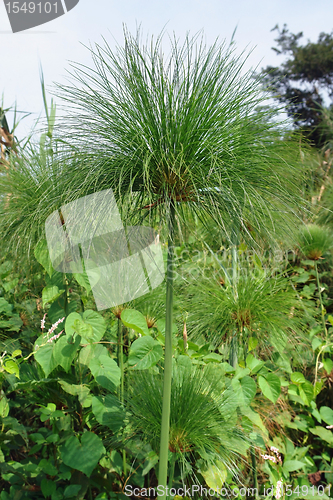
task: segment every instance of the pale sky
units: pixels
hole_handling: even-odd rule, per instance
[[[282,27],[285,22],[292,33],[304,32],[304,40],[316,41],[320,32],[330,33],[333,29],[333,0],[190,0],[172,0],[168,1],[154,0],[80,0],[77,6],[61,17],[44,25],[19,33],[12,34],[4,3],[0,0],[0,49],[1,53],[0,86],[0,96],[4,94],[5,108],[16,102],[19,110],[32,112],[35,119],[43,112],[42,94],[40,88],[39,65],[42,65],[46,85],[51,89],[53,82],[64,83],[66,70],[70,69],[68,61],[75,61],[91,66],[90,52],[81,44],[87,45],[101,42],[102,35],[107,40],[111,47],[115,45],[115,40],[121,44],[123,39],[122,26],[125,23],[131,32],[135,32],[137,26],[141,24],[143,34],[158,35],[165,26],[168,34],[175,34],[182,39],[188,30],[192,35],[203,29],[208,44],[212,44],[217,37],[229,41],[237,25],[235,40],[239,53],[246,48],[255,48],[249,59],[249,66],[280,65],[283,61],[283,56],[277,57],[271,48],[278,33],[269,31],[278,23]],[[26,133],[33,122],[28,118],[17,131],[18,135]],[[11,124],[11,115],[7,119]]]

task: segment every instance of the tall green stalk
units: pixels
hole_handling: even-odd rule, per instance
[[[169,229],[168,246],[167,267],[166,290],[166,315],[165,338],[165,349],[164,372],[163,393],[162,412],[161,433],[160,448],[158,484],[162,486],[164,492],[160,497],[164,500],[166,499],[166,493],[168,466],[169,435],[170,417],[171,388],[172,378],[172,333],[173,311],[173,280],[174,258],[174,240],[175,218],[175,204],[171,201],[169,215]]]
[[[253,477],[255,492],[255,498],[258,498],[258,492],[259,494],[258,487],[257,468],[257,463],[254,449],[252,447],[250,453],[251,454],[251,458],[253,473]]]
[[[119,392],[119,398],[122,405],[124,404],[124,372],[123,349],[123,333],[121,321],[118,317],[118,332],[117,330],[118,336],[118,366],[120,367],[121,373],[121,382]],[[126,452],[127,451],[123,450],[123,468],[124,476],[128,475],[127,474]]]
[[[230,344],[229,363],[233,368],[237,368],[238,362],[238,338],[237,331],[235,331],[232,337]]]
[[[325,339],[327,340],[327,330],[325,318],[324,308],[322,298],[321,290],[321,286],[319,278],[317,261],[315,261],[315,267],[317,284],[319,297],[321,309],[321,317],[323,325],[323,327],[325,335]]]
[[[232,245],[232,281],[234,297],[236,302],[237,297],[237,293],[238,265],[238,257],[237,252],[238,236],[235,231],[232,234],[233,247]],[[237,367],[238,363],[238,333],[239,333],[236,329],[233,333],[230,345],[229,364],[235,368]]]

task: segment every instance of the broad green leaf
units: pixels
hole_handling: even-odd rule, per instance
[[[298,387],[299,393],[305,405],[309,406],[314,396],[314,389],[312,385],[309,381],[306,381]]]
[[[228,363],[227,362],[223,362],[222,364],[221,362],[221,367],[223,367],[224,372],[227,373],[231,373],[235,372],[235,368]]]
[[[37,339],[35,343],[34,349],[36,350],[34,356],[36,360],[41,366],[44,372],[46,377],[57,367],[59,363],[53,355],[55,347],[55,343],[46,343],[46,345],[41,345],[46,342],[46,337],[42,336]]]
[[[191,370],[192,364],[192,359],[185,355],[180,355],[175,359],[173,361],[173,366],[175,369],[177,365],[177,368],[175,373],[175,375],[177,371],[181,371],[184,372]]]
[[[303,374],[299,372],[293,372],[290,377],[292,382],[296,384],[303,384],[306,380]]]
[[[38,468],[42,470],[45,474],[47,474],[51,476],[55,476],[57,474],[58,470],[49,460],[43,459],[39,462],[38,467]]]
[[[285,472],[290,472],[298,470],[306,466],[306,464],[300,461],[296,460],[288,460],[283,463],[283,467],[282,467]]]
[[[81,287],[85,288],[88,294],[91,290],[91,288],[87,274],[85,272],[83,273],[74,273],[73,275],[76,280]]]
[[[50,277],[51,277],[54,271],[50,258],[46,239],[41,239],[37,244],[34,250],[34,254],[36,259],[43,267]]]
[[[75,497],[76,499],[78,496],[78,494],[82,487],[82,485],[75,484],[71,484],[65,488],[64,495],[65,498]]]
[[[76,332],[75,326],[74,325],[76,320],[81,321],[82,321],[82,317],[79,313],[75,312],[73,312],[67,316],[65,323],[65,332],[67,336],[72,337]]]
[[[165,319],[158,319],[154,325],[162,336],[165,337]],[[200,346],[190,341],[188,341],[188,349],[195,350],[193,351],[198,351]],[[174,322],[172,325],[172,332],[173,336],[177,334],[178,330],[177,326]]]
[[[227,477],[227,471],[223,463],[217,460],[216,465],[212,465],[210,468],[205,471],[201,471],[204,478],[208,487],[216,491],[220,490],[225,482]]]
[[[317,426],[313,428],[311,428],[309,429],[311,433],[318,436],[323,440],[327,442],[332,446],[333,446],[333,432],[323,427]]]
[[[242,414],[247,417],[250,421],[264,433],[264,435],[268,437],[268,432],[262,421],[262,420],[259,414],[251,409],[248,405],[247,407],[242,407],[241,410]]]
[[[5,366],[4,366],[7,373],[14,374],[18,378],[20,378],[19,371],[19,367],[15,361],[13,360],[8,360],[5,364]]]
[[[7,417],[9,413],[9,403],[4,392],[1,389],[0,394],[0,417],[3,418]]]
[[[256,393],[257,387],[256,383],[251,377],[247,376],[246,376],[242,378],[240,382],[242,390],[244,397],[245,404],[249,405]]]
[[[117,397],[110,395],[104,396],[106,397],[98,396],[92,398],[92,411],[95,416],[96,420],[102,425],[109,427],[113,432],[117,432],[124,425],[125,412],[121,405]]]
[[[155,365],[162,358],[163,354],[163,350],[161,345],[150,336],[141,337],[133,342],[130,349],[128,361],[129,366],[133,369],[140,370],[147,369]]]
[[[320,423],[322,423],[322,419],[318,410],[316,407],[314,407],[311,412],[311,413],[316,419]],[[312,404],[311,405],[312,407]]]
[[[206,363],[211,362],[213,362],[220,363],[222,359],[222,356],[216,353],[209,353],[203,357],[203,359]]]
[[[49,479],[43,478],[41,482],[41,490],[45,498],[49,497],[55,493],[57,486],[55,482],[53,480]]]
[[[309,279],[310,278],[310,274],[309,273],[304,271],[298,276],[294,276],[291,278],[294,282],[301,283],[306,283]]]
[[[8,282],[4,282],[3,285],[4,290],[7,292],[8,292],[14,289],[18,283],[20,279],[16,278]]]
[[[48,286],[57,286],[59,289],[64,288],[64,274],[58,271],[55,271],[52,275],[51,277],[46,276],[45,279],[47,287]]]
[[[281,385],[279,377],[274,374],[270,373],[264,377],[260,375],[258,378],[258,384],[264,395],[266,397],[275,404],[280,395],[281,391]]]
[[[56,341],[53,354],[59,365],[67,372],[69,371],[72,363],[75,357],[80,344],[80,337],[76,336],[75,340],[72,344],[68,342],[69,338],[63,335]]]
[[[60,448],[61,458],[66,465],[82,472],[89,477],[98,463],[101,456],[105,450],[101,438],[91,432],[85,432],[81,438],[81,444],[77,436],[70,436]]]
[[[0,323],[0,328],[7,329],[5,330],[19,332],[23,324],[22,320],[18,314],[13,314],[9,320],[1,320]]]
[[[106,323],[102,315],[99,313],[95,311],[91,310],[86,310],[83,314],[83,320],[87,323],[91,325],[93,329],[93,342],[99,342],[102,338],[106,330]]]
[[[231,384],[237,396],[237,400],[240,407],[245,406],[243,407],[249,406],[256,393],[257,386],[255,381],[249,376],[244,376],[241,380],[233,379],[232,380]]]
[[[275,361],[276,365],[278,366],[284,371],[290,374],[294,373],[292,371],[290,360],[286,355],[282,354],[282,356],[280,353]]]
[[[74,328],[76,332],[81,338],[83,343],[88,343],[93,342],[93,330],[92,326],[88,323],[84,322],[80,317],[80,319],[76,319],[74,322]]]
[[[92,397],[90,393],[89,387],[85,385],[78,385],[70,384],[62,380],[58,381],[62,387],[64,391],[72,395],[77,396],[82,407],[86,408],[91,406],[92,401]]]
[[[45,286],[42,292],[42,298],[43,306],[44,308],[47,303],[51,303],[53,302],[65,292],[65,290],[61,289],[59,290],[57,286]]]
[[[3,279],[8,276],[11,272],[14,266],[14,263],[9,261],[4,261],[0,266],[0,278]]]
[[[322,339],[318,338],[319,337],[314,337],[312,341],[312,347],[313,351],[314,351],[323,345],[323,343]]]
[[[254,337],[250,337],[248,343],[248,350],[249,352],[255,349],[258,344],[258,339]]]
[[[332,359],[328,358],[327,358],[323,360],[324,369],[329,375],[333,369],[333,363]]]
[[[322,406],[319,411],[320,413],[321,418],[323,419],[325,423],[329,425],[333,425],[333,409],[330,408],[326,406]]]
[[[239,365],[237,365],[236,372],[233,378],[234,380],[238,380],[244,378],[244,377],[249,375],[250,373],[250,369],[248,368],[242,367]]]
[[[149,452],[143,466],[142,476],[144,476],[158,463],[159,459],[159,458],[155,451],[154,452],[153,450]]]
[[[144,335],[149,335],[149,331],[146,320],[142,313],[138,311],[131,309],[124,309],[121,314],[121,319],[123,323],[126,327],[131,328],[136,331]]]
[[[233,388],[237,395],[238,401],[240,406],[248,406],[251,402],[255,395],[257,391],[257,385],[253,379],[247,375],[240,380],[234,379],[230,382]]]
[[[301,263],[302,264],[306,266],[309,266],[313,267],[315,266],[315,262],[314,260],[306,259],[304,260],[302,260]]]
[[[7,316],[11,316],[13,307],[11,304],[9,304],[7,300],[2,297],[0,299],[0,313],[4,313]]]
[[[85,272],[79,273],[74,273],[73,275],[76,280],[82,287],[86,289],[88,294],[95,285],[96,285],[100,278],[101,274],[100,268],[91,260],[87,259],[89,260],[85,260],[85,267],[89,269]]]
[[[89,363],[89,367],[97,383],[101,385],[104,388],[110,391],[113,391],[119,386],[121,373],[120,369],[115,361],[108,356],[102,355],[97,358],[92,358]]]
[[[60,318],[65,317],[72,313],[76,311],[77,307],[77,303],[75,300],[71,300],[67,305],[66,313],[64,308],[65,304],[64,298],[65,298],[64,294],[58,298],[55,302],[53,302],[47,314],[48,318],[52,324],[59,320]],[[64,323],[60,325],[62,330],[64,327]]]
[[[82,317],[79,313],[73,312],[67,317],[65,325],[65,329],[66,335],[72,336],[75,332],[80,335],[84,343],[99,342],[103,336],[105,332],[106,328],[106,324],[104,318],[100,314],[92,310],[88,310],[83,313]]]
[[[98,359],[101,355],[108,356],[109,356],[109,354],[107,348],[101,344],[89,344],[81,349],[79,356],[79,362],[82,364],[89,366],[90,361],[94,358]]]
[[[317,381],[314,387],[314,396],[317,396],[321,391],[324,385],[324,383],[321,379],[320,381]]]
[[[264,362],[256,358],[251,354],[249,354],[246,359],[246,366],[250,369],[252,373],[255,373],[260,370],[260,369],[264,364]]]

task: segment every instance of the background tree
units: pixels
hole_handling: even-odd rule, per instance
[[[272,49],[278,54],[287,56],[285,62],[279,67],[267,66],[264,70],[266,82],[274,92],[278,100],[287,105],[287,113],[293,120],[295,126],[303,131],[316,147],[320,147],[327,142],[326,131],[326,116],[332,108],[333,104],[329,103],[327,112],[323,114],[323,107],[325,107],[325,98],[333,99],[333,31],[330,35],[321,32],[316,43],[308,41],[306,45],[300,45],[300,41],[303,36],[302,32],[295,34],[289,32],[285,23],[281,31],[277,25],[272,29],[278,31],[278,36],[275,40],[278,46]]]
[[[7,170],[8,164],[7,157],[10,153],[11,150],[16,151],[15,143],[14,138],[14,128],[10,130],[6,117],[6,111],[0,106],[0,167],[4,165]]]

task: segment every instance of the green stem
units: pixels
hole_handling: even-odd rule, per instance
[[[120,364],[121,366],[121,351],[122,337],[121,322],[120,318],[118,318],[117,329],[117,341],[118,339],[117,346],[117,359],[118,365],[121,369]],[[120,391],[119,394],[120,396]]]
[[[321,309],[321,316],[323,324],[323,326],[325,334],[325,339],[327,339],[327,331],[325,317],[324,312],[324,308],[322,300],[321,289],[319,278],[317,262],[315,260],[315,266],[317,282],[318,292],[320,301]]]
[[[314,387],[315,386],[316,386],[318,375],[318,370],[319,360],[320,356],[324,350],[325,349],[329,347],[333,346],[333,343],[325,343],[320,349],[316,358],[315,371]]]
[[[233,247],[232,245],[232,283],[234,292],[235,302],[237,302],[238,293],[237,292],[238,268],[237,269],[238,263],[238,255],[237,251],[238,239],[238,235],[235,231],[232,234]],[[229,364],[235,368],[237,368],[238,360],[238,333],[236,329],[233,334],[230,344]]]
[[[237,336],[237,332],[234,332],[233,336],[230,343],[229,362],[229,364],[235,368],[237,368],[238,362],[238,353]]]
[[[67,277],[65,273],[64,278],[65,290],[64,307],[65,316],[67,317],[68,313],[68,294],[69,290]]]
[[[232,279],[234,291],[235,299],[238,295],[237,292],[238,270],[238,251],[239,237],[238,233],[235,229],[232,233],[232,244],[233,242],[232,251]]]
[[[166,297],[166,314],[165,337],[165,349],[164,372],[162,411],[161,433],[160,448],[158,485],[163,486],[163,494],[158,496],[163,500],[166,500],[166,494],[168,463],[169,439],[170,413],[171,393],[172,371],[172,333],[173,311],[173,277],[174,255],[174,250],[173,246],[174,242],[175,216],[175,206],[173,201],[170,205],[169,222],[168,253],[167,262]]]
[[[257,464],[256,459],[255,452],[253,448],[251,448],[250,454],[251,452],[251,457],[253,473],[253,477],[255,492],[255,498],[259,497],[258,496],[258,487],[257,468]]]
[[[123,336],[122,325],[120,319],[118,318],[118,353],[118,366],[120,367],[121,375],[121,381],[120,385],[119,394],[120,401],[123,406],[124,402],[124,371],[123,348]],[[123,469],[124,475],[126,478],[127,473],[126,452],[124,449],[122,453],[123,459]]]
[[[234,245],[232,249],[232,279],[233,283],[235,296],[237,294],[237,290],[236,286],[237,282],[237,260],[238,262],[237,255],[237,247]]]
[[[242,335],[243,333],[243,342],[244,358],[244,362],[245,364],[246,360],[248,352],[248,344],[249,332],[245,329],[244,328]]]

